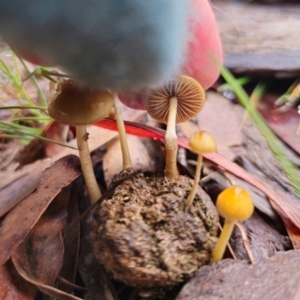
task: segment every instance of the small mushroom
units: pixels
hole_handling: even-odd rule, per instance
[[[86,130],[86,125],[96,122],[105,118],[111,111],[113,104],[111,93],[107,90],[92,89],[78,84],[69,79],[67,80],[63,80],[58,83],[57,92],[49,104],[48,109],[49,115],[58,121],[63,124],[72,125],[76,126],[76,130],[77,142],[83,175],[91,198],[93,202],[97,201],[101,196],[101,192],[97,183],[93,169],[88,146],[88,134]]]
[[[229,241],[234,225],[236,221],[243,221],[251,217],[254,210],[254,206],[251,197],[248,192],[240,187],[236,186],[231,186],[220,193],[217,199],[216,206],[218,211],[221,216],[225,218],[223,230],[217,243],[213,251],[212,256],[211,262],[216,262],[222,259],[226,246]]]
[[[194,199],[196,193],[201,171],[203,156],[204,155],[202,154],[215,152],[217,148],[217,145],[215,140],[208,132],[204,131],[201,131],[197,132],[190,138],[189,143],[190,150],[195,153],[198,154],[197,164],[193,186],[187,200],[187,206],[190,207]]]
[[[205,99],[205,92],[199,83],[194,79],[188,76],[182,75],[161,88],[155,90],[150,93],[147,100],[147,110],[151,117],[160,122],[168,124],[165,137],[166,161],[165,176],[172,178],[177,178],[179,175],[177,168],[177,151],[178,147],[177,143],[176,124],[187,121],[197,115],[204,105]]]

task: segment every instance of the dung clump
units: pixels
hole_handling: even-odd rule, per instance
[[[192,180],[184,176],[174,179],[163,177],[149,176],[139,173],[129,180],[125,181],[116,188],[112,197],[103,201],[95,212],[93,223],[94,249],[95,256],[113,277],[131,286],[146,287],[166,287],[175,285],[187,279],[203,265],[209,263],[212,250],[216,242],[218,215],[216,210],[208,195],[199,187],[193,205],[187,210],[186,200],[193,184]],[[122,178],[122,173],[117,177]]]

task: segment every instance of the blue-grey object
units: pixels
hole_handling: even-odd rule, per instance
[[[47,57],[64,68],[67,72],[83,82],[97,86],[105,87],[117,90],[135,90],[146,87],[153,87],[159,85],[178,73],[183,54],[186,48],[187,32],[187,0],[0,0],[0,35],[10,44],[24,47],[28,50],[34,49],[34,53],[42,57]]]

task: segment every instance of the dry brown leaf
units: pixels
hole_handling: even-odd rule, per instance
[[[71,227],[67,232],[63,234],[64,248],[64,252],[63,265],[59,274],[59,276],[74,284],[76,275],[77,269],[79,250],[80,236],[80,223],[78,222]],[[72,185],[70,196],[69,195],[68,213],[66,225],[67,228],[73,221],[79,217],[78,204],[79,200],[77,196],[74,192],[73,186],[75,186],[79,189],[83,190],[83,186],[82,181],[78,182],[78,178]],[[70,293],[73,291],[73,287],[59,280],[57,287],[61,290]]]
[[[22,243],[18,246],[12,255],[12,260],[16,269],[24,279],[36,285],[41,290],[47,294],[57,297],[59,299],[66,299],[66,295],[62,294],[62,297],[60,291],[54,288],[54,284],[63,264],[64,247],[61,233],[65,225],[67,214],[67,210],[70,193],[70,189],[63,189],[57,197],[52,202]],[[71,297],[68,299],[76,299],[76,297]]]
[[[61,233],[64,227],[67,215],[67,208],[69,197],[69,189],[63,189],[55,199],[51,203],[43,215],[42,215],[26,237],[15,250],[12,255],[12,260],[17,270],[21,267],[27,274],[30,279],[35,280],[48,285],[53,285],[59,273],[63,263],[64,246]]]
[[[7,214],[1,221],[0,242],[1,246],[0,259],[0,265],[2,265],[8,260],[12,253],[33,227],[50,204],[57,195],[80,175],[79,160],[76,156],[67,156],[57,162],[43,173],[38,189],[24,199]]]
[[[0,174],[0,217],[7,213],[8,211],[38,187],[40,179],[42,173],[46,168],[50,166],[51,162],[50,160],[45,160],[41,161],[37,161],[37,162],[24,167],[21,171],[9,172],[7,171]]]
[[[38,283],[38,286],[40,290],[46,294],[47,294],[56,298],[56,299],[63,300],[82,300],[82,299],[70,294],[66,293],[48,285],[42,284],[43,283]],[[19,274],[31,284],[36,285],[37,285],[37,281],[32,280],[28,277],[26,272],[22,267],[21,265],[18,265],[18,269],[17,270]]]
[[[235,104],[226,99],[222,96],[216,93],[208,92],[207,95],[207,99],[204,107],[202,111],[198,114],[197,118],[198,122],[198,127],[202,130],[208,131],[209,133],[213,135],[217,142],[218,146],[218,153],[230,160],[234,160],[237,156],[245,152],[243,148],[243,136],[239,126],[241,126],[240,117],[233,108]]]
[[[23,145],[20,141],[12,140],[11,141],[3,143],[4,142],[0,143],[0,153],[1,151],[0,160],[0,170],[3,171],[12,171],[16,169],[19,165],[20,164],[16,162],[16,158],[18,154],[24,146]],[[0,119],[3,120],[1,117],[0,115]],[[0,111],[3,112],[3,110]]]
[[[156,167],[155,161],[149,154],[147,147],[143,144],[142,139],[132,135],[127,135],[127,139],[130,153],[132,162],[132,167],[137,170],[141,170],[146,171],[146,170],[155,171]],[[107,145],[107,151],[103,157],[103,169],[104,171],[106,184],[109,185],[113,177],[121,171],[122,169],[123,162],[121,149],[119,139],[116,139]]]
[[[297,133],[299,124],[299,114],[296,108],[291,108],[288,112],[284,113],[275,112],[274,110],[277,108],[274,104],[279,97],[279,95],[268,93],[263,97],[263,101],[258,102],[258,109],[272,130],[286,143],[293,149],[300,154],[300,137]]]
[[[0,300],[33,300],[37,292],[37,288],[33,285],[24,280],[17,272],[14,267],[11,261],[8,261],[5,265],[0,267]]]
[[[191,121],[189,121],[179,124],[182,135],[188,139],[194,134],[198,131],[199,131],[199,129],[198,125]]]
[[[64,146],[49,142],[41,139],[35,138],[23,149],[19,156],[18,160],[21,166],[26,165],[34,162],[40,159],[51,157],[57,154],[62,151],[65,147]],[[62,134],[63,127],[60,123],[56,121],[51,121],[46,127],[43,131],[41,135],[43,137],[54,141],[60,143],[66,143],[63,139]]]

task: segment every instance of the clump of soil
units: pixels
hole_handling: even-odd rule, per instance
[[[131,179],[124,182],[116,188],[112,198],[104,200],[94,214],[93,226],[94,244],[94,251],[97,258],[112,275],[116,279],[132,286],[145,287],[166,287],[175,285],[187,279],[203,265],[209,263],[211,252],[216,242],[218,215],[214,205],[208,195],[199,187],[193,206],[187,209],[186,200],[193,184],[191,179],[181,176],[177,179],[172,179],[163,177],[149,176],[139,173]],[[121,172],[119,179],[125,174]]]

